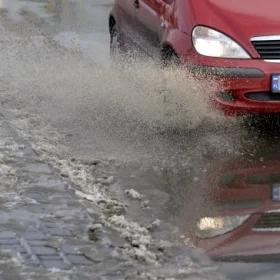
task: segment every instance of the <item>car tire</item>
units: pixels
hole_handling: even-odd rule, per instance
[[[110,32],[110,54],[111,58],[116,59],[116,58],[118,59],[122,57],[126,54],[126,50],[125,45],[122,34],[119,32],[115,24],[111,29]]]
[[[162,50],[161,58],[163,67],[179,67],[181,64],[179,56],[177,55],[173,49],[169,48],[166,48]]]

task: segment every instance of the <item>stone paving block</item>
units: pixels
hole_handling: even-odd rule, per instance
[[[48,164],[37,162],[39,163],[32,163],[24,166],[24,168],[22,170],[26,172],[45,174],[51,174],[52,172],[52,171]]]
[[[43,261],[63,261],[63,260],[60,255],[39,255],[38,258]]]
[[[51,228],[50,230],[49,228],[47,232],[51,235],[56,236],[67,237],[72,236],[72,235],[71,231],[64,229],[55,228]]]
[[[18,274],[11,272],[3,272],[5,273],[1,273],[1,280],[23,280],[23,278],[21,278]]]
[[[59,228],[47,228],[46,232],[51,235],[56,236],[64,236],[63,229]]]
[[[91,265],[92,263],[92,261],[91,261],[83,255],[77,254],[73,255],[71,254],[67,254],[66,256],[69,261],[75,265]]]
[[[36,185],[41,188],[54,189],[58,190],[60,191],[65,189],[65,183],[60,180],[50,177],[50,175],[44,174],[39,176],[41,177],[37,178]]]
[[[0,246],[3,245],[12,245],[19,244],[18,240],[14,238],[8,238],[10,239],[5,238],[1,238],[0,241]]]
[[[72,245],[64,244],[61,248],[64,253],[67,254],[74,255],[78,253],[79,252],[77,248],[76,247]]]
[[[22,252],[19,254],[22,259],[25,263],[32,263],[32,260],[30,255],[25,251],[26,252]]]
[[[47,246],[48,244],[48,242],[46,238],[45,240],[43,239],[41,240],[29,240],[28,242],[30,246]]]
[[[10,238],[15,238],[16,237],[16,233],[9,231],[1,231],[0,234],[0,239],[5,238],[9,239]]]
[[[1,139],[4,139],[6,137],[10,137],[10,132],[8,130],[1,126],[0,129],[0,135]]]
[[[27,232],[25,235],[25,239],[28,240],[44,240],[46,239],[45,235],[40,232]]]
[[[62,223],[61,219],[59,223],[57,223],[45,222],[41,224],[41,229],[45,234],[53,236],[62,237],[69,237],[73,235],[72,233],[72,229],[69,229],[61,226]]]
[[[68,269],[72,266],[68,264],[67,264],[62,261],[58,260],[43,260],[42,263],[43,266],[50,269],[52,268],[61,269]]]
[[[48,203],[48,199],[49,201],[48,197],[42,197],[42,192],[38,192],[40,191],[38,190],[37,192],[28,190],[28,191],[25,192],[25,196],[26,195],[30,198],[38,201],[42,200],[43,203],[44,201]],[[48,195],[48,193],[43,192],[46,195]]]
[[[1,243],[0,248],[0,250],[11,250],[16,252],[20,252],[22,250],[20,245],[17,244],[7,245],[8,244],[4,245],[6,244],[2,245]]]
[[[53,255],[57,254],[57,249],[49,246],[48,247],[46,246],[39,246],[41,247],[36,246],[32,246],[31,248],[34,253],[34,254],[39,255]]]

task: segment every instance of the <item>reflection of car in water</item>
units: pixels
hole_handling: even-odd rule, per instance
[[[217,90],[214,99],[216,105],[231,114],[251,112],[256,113],[271,113],[280,112],[280,65],[280,25],[279,12],[280,4],[279,0],[271,0],[267,2],[262,0],[236,0],[232,1],[223,0],[117,0],[110,15],[109,24],[111,39],[111,50],[125,52],[130,41],[152,57],[158,57],[166,63],[173,61],[180,62],[187,66],[192,71],[208,75],[221,83],[220,90]]]
[[[267,163],[260,162],[252,164],[237,163],[233,165],[229,165],[219,170],[219,173],[211,174],[210,185],[214,184],[213,197],[215,208],[215,214],[206,216],[200,218],[197,224],[197,229],[194,240],[194,244],[198,247],[205,249],[211,257],[217,260],[254,262],[280,260],[280,161],[265,162]]]

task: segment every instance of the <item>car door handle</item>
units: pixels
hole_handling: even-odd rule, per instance
[[[140,9],[140,4],[139,0],[134,0],[134,7],[138,9],[139,7]]]

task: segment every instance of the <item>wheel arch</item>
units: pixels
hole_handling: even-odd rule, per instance
[[[170,55],[171,55],[175,54],[178,58],[178,55],[174,47],[169,43],[164,43],[161,48],[161,55],[162,59],[166,58]]]
[[[192,45],[192,41],[191,36],[177,29],[168,29],[164,35],[163,38],[161,45],[162,47],[163,53],[166,51],[172,51],[177,57],[180,61],[183,65],[186,61],[189,55],[192,51],[193,46]]]

